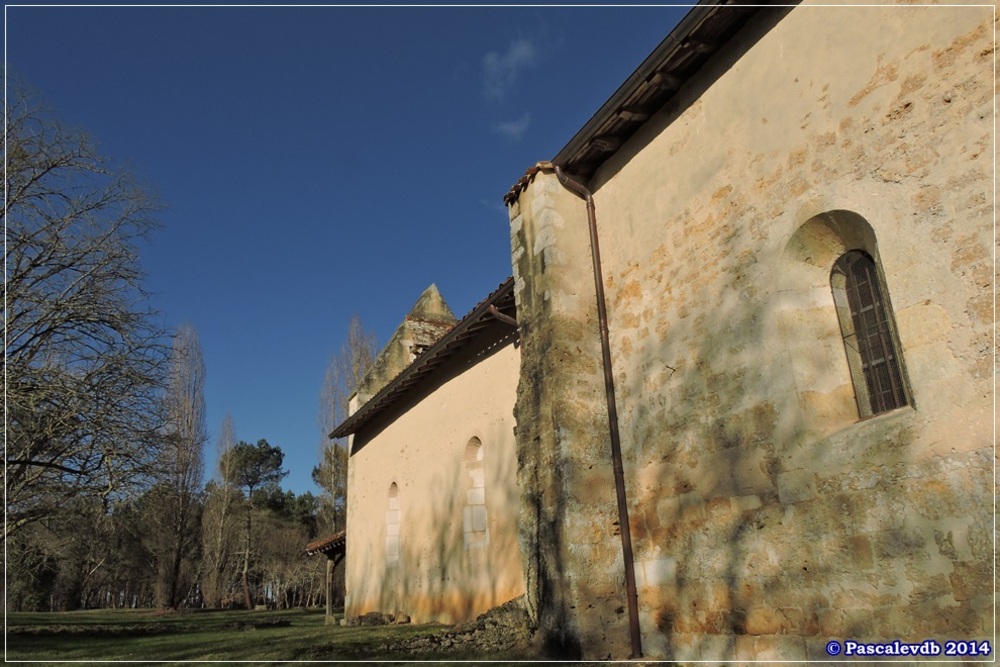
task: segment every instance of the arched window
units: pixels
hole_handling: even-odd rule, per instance
[[[856,396],[860,417],[867,417],[901,407],[910,403],[905,387],[902,363],[895,338],[892,314],[876,263],[868,253],[860,250],[851,250],[840,256],[833,265],[830,281]]]
[[[399,561],[400,547],[400,511],[397,484],[394,482],[390,485],[388,497],[388,509],[386,515],[386,564],[391,567],[397,565]]]
[[[466,504],[463,511],[464,542],[466,549],[477,548],[488,544],[487,515],[485,500],[485,484],[484,451],[481,441],[477,438],[472,438],[466,446],[464,459],[467,475],[466,480]]]

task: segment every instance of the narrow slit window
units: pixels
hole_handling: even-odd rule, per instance
[[[400,552],[400,510],[397,485],[394,481],[390,486],[388,498],[388,509],[386,515],[386,566],[393,567],[398,565]]]
[[[488,522],[485,498],[485,482],[484,449],[481,441],[477,438],[472,438],[466,447],[464,458],[467,473],[466,494],[466,503],[463,509],[463,528],[465,549],[473,549],[483,547],[488,544]]]
[[[902,364],[895,338],[891,312],[875,261],[865,251],[853,250],[844,254],[836,261],[831,276],[831,286],[840,323],[860,416],[866,417],[889,411],[909,404],[903,376]]]

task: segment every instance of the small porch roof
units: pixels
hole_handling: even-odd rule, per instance
[[[346,548],[346,531],[341,531],[335,534],[315,540],[307,544],[305,548],[305,552],[309,557],[318,553],[325,555],[329,558],[344,555]]]

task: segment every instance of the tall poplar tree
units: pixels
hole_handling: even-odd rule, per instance
[[[354,315],[349,325],[347,339],[339,351],[332,356],[327,367],[320,396],[319,423],[321,434],[321,456],[319,465],[313,468],[312,475],[313,481],[324,492],[321,498],[322,510],[329,530],[335,532],[345,528],[347,479],[347,452],[344,444],[329,439],[329,433],[348,416],[349,399],[359,386],[375,359],[378,350],[376,338],[372,332],[366,331],[358,315]]]
[[[204,394],[205,368],[197,331],[191,326],[186,324],[179,327],[174,337],[170,362],[167,391],[164,398],[166,421],[162,443],[156,461],[156,475],[158,482],[152,492],[152,507],[157,533],[153,537],[157,559],[157,597],[159,606],[177,607],[186,595],[193,581],[195,556],[200,542],[200,494],[204,469],[203,452],[207,437]]]
[[[238,537],[234,522],[239,494],[232,481],[233,457],[227,454],[237,443],[236,432],[232,416],[228,413],[224,419],[216,443],[218,463],[216,477],[206,487],[202,525],[203,550],[201,587],[204,601],[215,608],[221,606],[234,580],[234,554]]]

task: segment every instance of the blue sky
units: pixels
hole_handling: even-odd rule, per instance
[[[322,443],[317,418],[319,395],[328,358],[342,345],[353,313],[384,343],[426,286],[434,282],[459,318],[511,274],[507,216],[501,198],[529,165],[552,158],[686,13],[687,7],[461,7],[6,7],[6,70],[38,92],[64,124],[86,130],[105,154],[149,184],[163,202],[162,226],[141,255],[154,301],[167,327],[189,322],[199,331],[207,369],[206,400],[212,441],[205,462],[214,467],[214,441],[226,412],[232,414],[239,440],[264,439],[286,451],[287,489],[316,492],[309,475]]]

